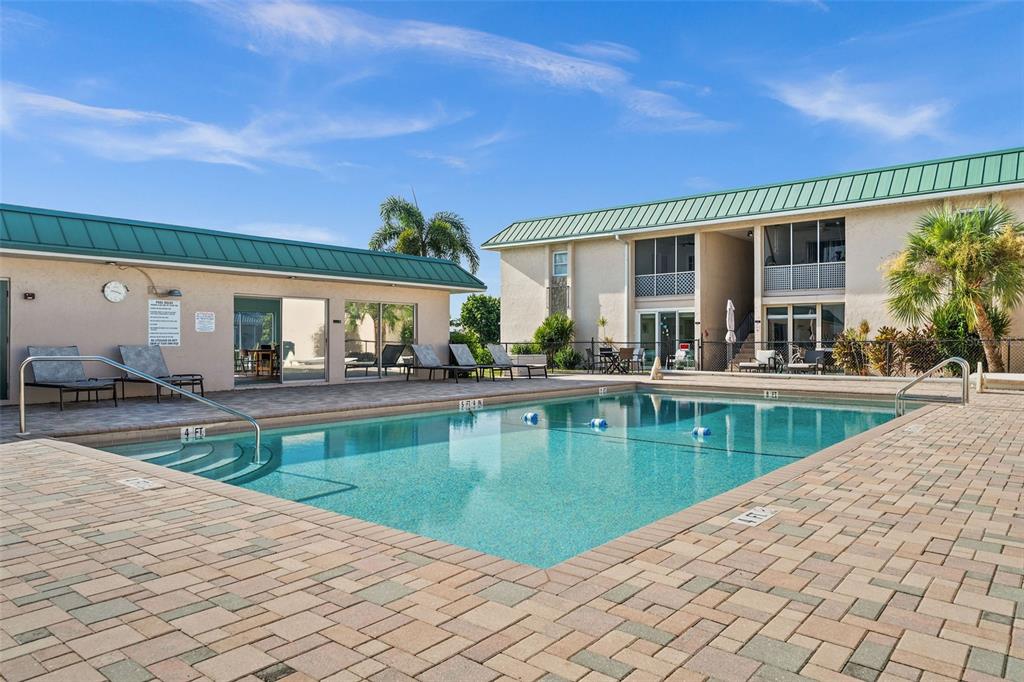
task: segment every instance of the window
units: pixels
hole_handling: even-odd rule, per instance
[[[845,308],[844,304],[821,304],[821,339],[822,343],[829,344],[833,343],[837,337],[841,334],[844,328],[844,320]]]
[[[656,239],[656,273],[659,274],[676,272],[675,261],[675,237],[668,237]]]
[[[695,268],[695,239],[693,235],[685,235],[677,238],[676,245],[676,249],[677,255],[676,260],[677,266],[679,271],[693,271]]]
[[[566,277],[568,274],[568,251],[559,251],[553,253],[552,266],[552,277]]]
[[[667,237],[635,241],[634,250],[634,275],[665,274],[680,272],[692,272],[695,268],[695,240],[694,235],[685,235],[677,237]]]
[[[635,275],[649,275],[654,274],[655,260],[655,245],[654,240],[643,240],[635,242]]]
[[[840,218],[818,221],[809,221],[787,224],[766,226],[764,232],[764,248],[765,266],[797,265],[845,261],[845,218]]]
[[[819,243],[820,256],[818,262],[845,262],[845,227],[843,219],[834,219],[820,222]]]
[[[793,265],[813,263],[817,263],[817,225],[816,221],[806,222],[792,224],[792,261]]]
[[[774,225],[765,228],[765,266],[789,265],[791,252],[790,243],[790,225]]]

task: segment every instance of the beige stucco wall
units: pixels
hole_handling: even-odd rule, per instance
[[[905,246],[907,236],[915,227],[919,216],[930,209],[940,207],[942,202],[933,201],[876,207],[851,211],[846,214],[847,263],[845,296],[847,326],[857,325],[861,320],[867,320],[873,330],[885,325],[904,326],[895,322],[887,309],[887,290],[885,282],[885,263]],[[1024,190],[988,195],[976,195],[950,200],[951,205],[962,208],[982,205],[990,200],[1001,202],[1015,213],[1019,219],[1024,219]],[[1024,309],[1019,309],[1013,316],[1014,322],[1011,336],[1024,336]]]
[[[502,252],[500,272],[501,280],[501,340],[506,341],[522,341],[531,339],[534,331],[546,316],[547,294],[546,284],[548,271],[549,250],[546,245],[508,249]]]
[[[699,282],[698,301],[701,338],[710,341],[724,341],[726,326],[725,321],[727,300],[732,299],[735,306],[735,321],[737,325],[753,308],[753,266],[754,250],[752,241],[714,232],[703,232],[698,234],[697,244],[699,249],[698,268]]]
[[[329,383],[344,382],[344,307],[347,300],[417,304],[416,331],[418,342],[435,346],[441,358],[447,357],[449,318],[449,293],[445,290],[410,287],[170,269],[141,266],[159,289],[175,288],[182,289],[181,306],[181,346],[162,348],[170,371],[203,373],[208,391],[233,388],[233,316],[235,295],[327,299],[327,359]],[[107,264],[4,256],[0,261],[0,277],[11,280],[10,396],[17,397],[17,367],[26,356],[28,345],[77,345],[82,354],[99,354],[119,360],[118,344],[145,344],[148,340],[148,279],[135,268]],[[100,292],[104,283],[113,280],[124,282],[131,291],[124,302],[109,303]],[[199,310],[216,314],[216,330],[212,333],[195,332],[195,314]],[[97,364],[85,367],[89,376],[110,376],[114,373]],[[54,392],[30,390],[29,400],[54,400]],[[312,335],[313,327],[293,332],[301,337]],[[150,392],[150,387],[134,386],[128,392]],[[298,344],[296,354],[308,354],[313,350]],[[25,292],[35,293],[35,300],[24,300]]]
[[[574,269],[572,273],[573,297],[573,316],[578,340],[600,339],[602,335],[596,320],[603,315],[607,320],[605,335],[617,341],[625,341],[626,327],[628,323],[628,298],[622,294],[627,287],[626,276],[626,260],[627,246],[625,242],[611,239],[581,241],[575,244],[573,259]]]

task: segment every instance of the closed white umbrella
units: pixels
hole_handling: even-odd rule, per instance
[[[727,332],[724,340],[728,343],[736,343],[735,324],[735,307],[731,299],[727,300],[726,319],[726,324]]]

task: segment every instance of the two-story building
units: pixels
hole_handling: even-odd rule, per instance
[[[1024,147],[659,201],[516,221],[483,244],[483,248],[501,252],[502,340],[527,341],[546,315],[563,311],[575,321],[578,339],[606,338],[660,349],[665,356],[684,340],[725,341],[727,300],[734,302],[737,340],[786,345],[828,344],[845,327],[867,319],[873,329],[894,323],[886,307],[885,261],[903,248],[921,213],[946,203],[965,209],[992,201],[1002,203],[1024,219]],[[1015,311],[1012,333],[1024,336],[1024,311]],[[599,317],[608,322],[603,330],[598,327]]]

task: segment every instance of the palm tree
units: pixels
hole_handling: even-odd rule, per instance
[[[479,256],[471,240],[468,227],[458,214],[446,210],[433,213],[428,222],[418,206],[401,197],[392,195],[380,205],[380,216],[383,223],[370,238],[369,249],[445,259],[461,264],[463,257],[467,262],[471,273],[476,274],[480,263]]]
[[[971,328],[981,337],[989,370],[996,372],[1006,371],[998,348],[989,309],[1013,310],[1024,298],[1024,223],[1018,222],[1013,213],[997,204],[964,211],[946,209],[934,210],[921,216],[916,229],[909,236],[906,248],[888,264],[889,311],[903,323],[919,324],[941,306],[951,306],[962,312]]]

